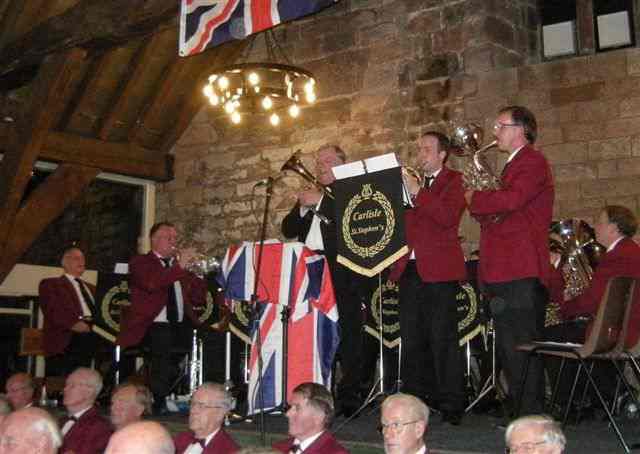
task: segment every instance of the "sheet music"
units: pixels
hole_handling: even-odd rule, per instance
[[[361,175],[367,173],[372,173],[392,168],[399,167],[399,163],[394,152],[376,156],[359,161],[349,163],[338,166],[332,168],[332,172],[337,180]]]

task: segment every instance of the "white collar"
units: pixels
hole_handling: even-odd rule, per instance
[[[624,236],[621,236],[612,243],[611,244],[607,249],[606,252],[608,252],[612,251],[619,242],[625,238]]]
[[[526,146],[524,145],[522,145],[512,152],[507,159],[506,163],[510,163],[515,157],[520,150]]]
[[[300,439],[295,438],[294,440],[294,444],[298,444],[300,446],[300,450],[303,451],[306,449],[324,433],[324,430],[307,438],[303,441],[298,440]]]
[[[83,415],[93,407],[91,406],[88,407],[80,411],[73,414],[73,415],[76,419],[80,419],[82,415]]]

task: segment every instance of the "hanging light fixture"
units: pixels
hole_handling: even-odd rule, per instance
[[[246,116],[262,113],[273,127],[278,126],[285,116],[295,120],[301,116],[301,106],[316,102],[316,80],[313,74],[306,70],[292,65],[286,55],[277,42],[271,29],[257,35],[253,35],[244,55],[239,59],[241,62],[218,69],[209,76],[202,91],[212,106],[223,110],[233,124],[241,124]],[[257,36],[264,38],[267,57],[266,62],[247,62]]]

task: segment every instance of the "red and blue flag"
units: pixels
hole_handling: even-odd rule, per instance
[[[273,27],[283,22],[292,20],[312,14],[333,4],[338,0],[181,0],[179,44],[179,52],[181,56],[193,55],[228,41],[236,39],[243,39],[247,36]]]

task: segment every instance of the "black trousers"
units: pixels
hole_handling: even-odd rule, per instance
[[[46,376],[67,376],[79,367],[90,367],[93,359],[97,356],[96,354],[100,341],[99,336],[91,331],[87,333],[74,333],[69,344],[65,350],[65,353],[48,357],[46,359]]]
[[[486,289],[491,296],[490,309],[494,323],[496,344],[496,352],[502,365],[509,387],[509,394],[512,404],[516,404],[521,391],[521,378],[527,354],[516,351],[516,346],[541,338],[544,320],[545,307],[548,297],[545,289],[537,278],[528,278],[506,282],[486,284]],[[521,414],[541,413],[543,409],[544,395],[544,378],[542,362],[539,358],[533,357],[530,363],[521,406]]]
[[[359,405],[361,400],[360,390],[363,379],[363,336],[364,314],[363,309],[364,299],[368,290],[368,285],[365,278],[338,264],[329,262],[339,316],[340,342],[338,349],[338,354],[340,362],[342,377],[337,386],[338,399],[345,405],[353,407]]]
[[[423,282],[417,272],[415,261],[410,261],[399,281],[400,325],[402,344],[401,375],[403,386],[403,391],[414,395],[445,411],[454,412],[463,411],[465,406],[464,373],[463,357],[459,344],[456,295],[459,289],[458,281],[436,282]]]

